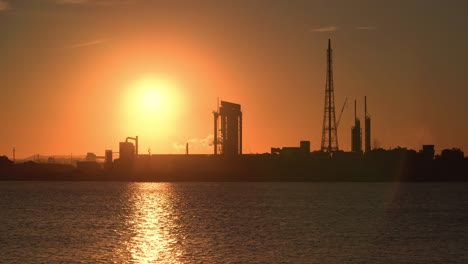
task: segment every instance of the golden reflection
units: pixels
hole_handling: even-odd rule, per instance
[[[179,228],[176,222],[177,214],[174,209],[174,201],[175,197],[172,185],[169,183],[135,183],[132,187],[130,199],[130,203],[133,208],[131,213],[127,220],[127,227],[131,229],[132,236],[127,244],[127,250],[131,254],[132,262],[141,263],[168,263],[179,262],[178,260],[183,254],[181,243],[178,238],[178,232]]]

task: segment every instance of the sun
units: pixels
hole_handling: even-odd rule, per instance
[[[132,85],[131,91],[134,95],[130,97],[135,114],[141,117],[146,117],[152,119],[165,119],[170,118],[173,113],[177,111],[178,101],[177,88],[174,82],[162,78],[146,77],[139,80]]]
[[[182,107],[180,88],[175,81],[167,78],[148,76],[137,79],[128,85],[128,90],[123,99],[127,104],[123,109],[126,120],[124,125],[127,129],[144,136],[144,135],[151,136],[168,134],[174,127]]]
[[[152,87],[151,85],[147,87],[146,91],[143,91],[141,95],[141,100],[143,104],[143,105],[147,110],[152,111],[157,110],[158,107],[161,106],[161,93],[157,88],[156,86]]]

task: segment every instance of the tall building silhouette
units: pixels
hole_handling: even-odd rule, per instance
[[[356,99],[355,102],[355,107],[354,111],[355,115],[355,125],[352,127],[351,132],[351,151],[354,152],[362,152],[362,131],[361,127],[360,120],[361,119],[357,118],[357,108]]]
[[[222,101],[221,100],[221,105],[217,111],[213,112],[214,116],[214,154],[217,155],[219,151],[220,154],[233,156],[242,154],[242,117],[241,106],[238,104]],[[219,130],[222,135],[218,136],[218,130]]]
[[[329,38],[328,42],[327,57],[327,73],[325,95],[324,116],[323,121],[323,125],[321,146],[321,150],[329,153],[339,150],[336,120],[335,113],[334,93],[333,76],[332,53],[331,45],[331,41]]]
[[[369,152],[371,149],[371,121],[369,113],[367,111],[367,103],[366,96],[364,97],[365,107],[365,152]]]

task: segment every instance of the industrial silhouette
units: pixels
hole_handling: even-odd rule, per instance
[[[371,149],[371,120],[367,108],[367,97],[364,97],[364,112],[365,136],[363,149],[361,122],[357,115],[357,101],[354,102],[354,125],[351,129],[351,152],[346,152],[339,150],[337,130],[347,99],[346,99],[337,122],[335,116],[331,42],[329,39],[327,54],[327,75],[321,151],[310,151],[311,142],[303,139],[298,147],[271,148],[271,153],[257,154],[242,154],[242,113],[240,104],[223,101],[213,113],[214,146],[214,155],[189,154],[189,146],[187,142],[185,155],[151,154],[139,154],[139,137],[127,137],[124,141],[119,143],[119,151],[106,150],[103,157],[89,152],[84,159],[79,160],[71,156],[66,165],[54,157],[34,156],[33,161],[15,162],[17,149],[13,148],[13,162],[4,156],[0,158],[0,180],[110,180],[139,181],[468,181],[468,159],[461,150],[456,148],[442,150],[440,155],[435,155],[435,145],[423,145],[419,152],[399,147],[391,150]],[[118,158],[114,159],[114,153],[118,153]]]
[[[324,109],[323,126],[322,135],[321,150],[330,153],[339,150],[338,142],[337,127],[335,112],[334,94],[333,75],[332,52],[331,45],[331,41],[329,38],[328,42],[327,57],[327,75],[326,79],[325,100]]]
[[[119,148],[120,158],[124,160],[129,160],[133,159],[133,157],[137,156],[139,152],[138,151],[139,144],[138,143],[138,136],[134,137],[127,137],[125,142],[120,142],[119,144]],[[129,140],[133,140],[135,143],[135,145],[130,142],[129,141]]]
[[[360,120],[357,116],[357,102],[355,99],[354,112],[354,125],[351,129],[351,152],[363,152],[362,143],[362,129]],[[369,113],[367,111],[367,98],[365,95],[364,100],[364,104],[365,132],[365,137],[364,141],[365,147],[364,151],[368,153],[371,149],[370,142],[371,144],[371,121]]]
[[[217,155],[219,151],[219,153],[224,155],[233,156],[242,154],[242,118],[241,105],[224,101],[221,101],[221,106],[217,110],[213,112],[214,118],[214,154]],[[218,130],[222,134],[218,138]]]
[[[366,153],[370,151],[371,149],[371,121],[370,116],[367,110],[367,99],[365,95],[364,99],[365,111],[365,151]]]
[[[354,125],[351,130],[351,151],[354,152],[362,152],[362,131],[360,123],[360,119],[357,116],[357,104],[355,99],[354,104],[354,121],[355,121]]]

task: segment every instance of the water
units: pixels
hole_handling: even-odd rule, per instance
[[[468,243],[468,183],[228,183],[112,183],[90,182],[0,182],[0,263],[74,263],[78,262],[151,263],[193,262],[198,263],[252,262],[269,263],[287,262],[292,263],[468,263],[466,247]]]

